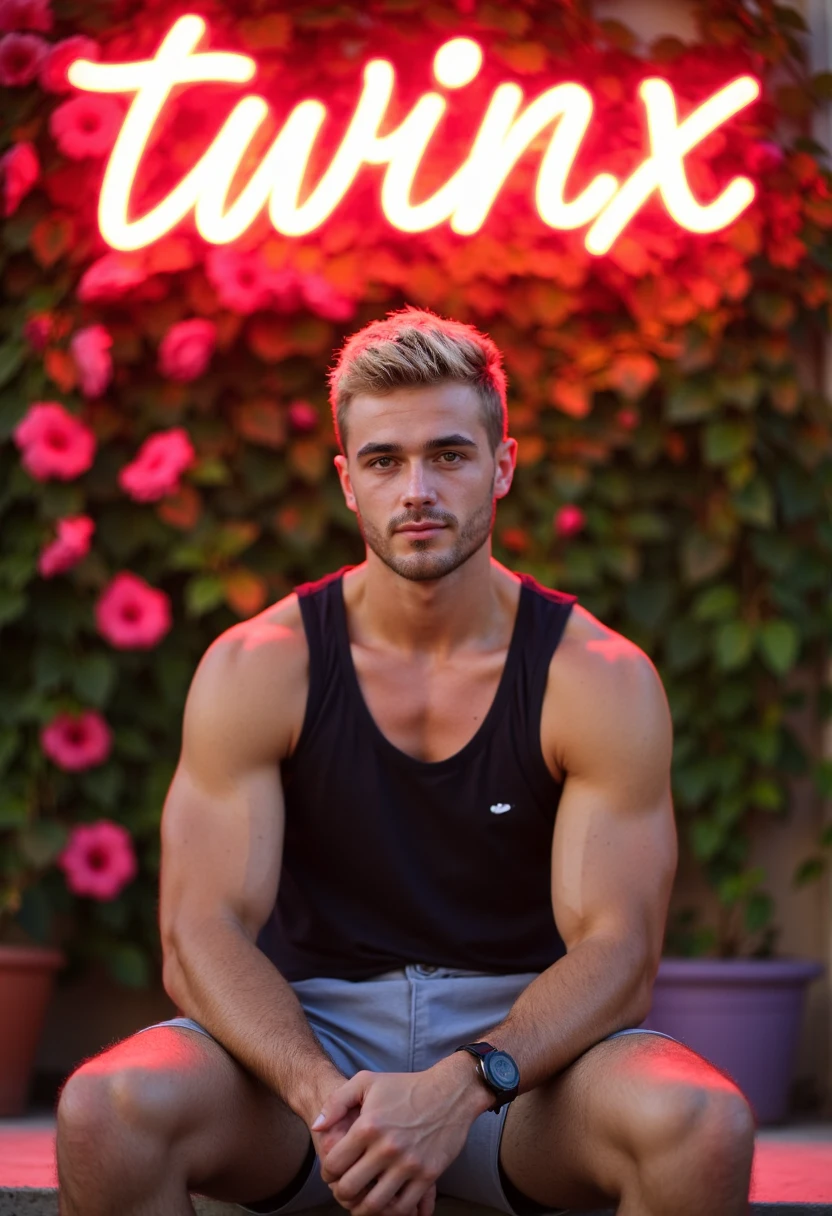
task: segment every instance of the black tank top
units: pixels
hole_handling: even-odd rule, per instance
[[[540,719],[549,663],[577,597],[545,588],[523,573],[516,621],[495,699],[472,739],[457,754],[437,762],[422,762],[401,751],[380,732],[364,700],[351,655],[342,583],[346,568],[296,588],[309,648],[309,692],[303,725],[294,754],[281,764],[286,814],[283,860],[277,902],[257,942],[288,981],[323,976],[359,980],[412,962],[499,973],[541,972],[566,952],[555,925],[551,900],[551,845],[555,815],[563,786],[548,771],[540,747]]]

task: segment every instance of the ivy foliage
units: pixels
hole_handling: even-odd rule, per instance
[[[49,115],[62,100],[31,86],[3,90],[0,152],[25,139],[37,147],[42,178],[2,226],[0,332],[0,880],[20,926],[37,939],[61,940],[77,966],[101,957],[124,983],[145,983],[158,963],[156,915],[160,812],[178,756],[185,693],[200,656],[217,634],[308,580],[364,556],[330,463],[336,449],[324,385],[331,354],[356,327],[408,302],[486,329],[503,351],[510,384],[510,433],[519,439],[519,467],[511,494],[498,508],[494,556],[566,592],[648,652],[665,682],[675,725],[673,791],[682,843],[719,897],[722,914],[712,926],[681,909],[667,944],[673,952],[767,953],[776,945],[777,916],[763,874],[750,860],[754,834],[788,811],[791,778],[811,775],[821,795],[832,795],[831,768],[804,751],[790,724],[792,671],[824,671],[832,620],[832,413],[816,386],[832,296],[832,195],[823,150],[811,137],[811,117],[832,94],[832,76],[808,74],[803,21],[793,9],[761,0],[752,12],[722,0],[698,3],[695,42],[665,36],[646,46],[619,21],[597,20],[580,0],[457,0],[456,6],[419,0],[273,5],[262,0],[169,7],[147,0],[139,22],[133,3],[55,3],[54,39],[82,33],[100,42],[103,61],[149,56],[180,12],[197,11],[211,24],[211,46],[250,52],[258,63],[257,87],[279,117],[288,98],[321,97],[333,107],[312,166],[324,171],[359,95],[362,64],[380,53],[398,66],[391,124],[430,86],[430,56],[445,39],[464,32],[483,44],[485,64],[416,177],[415,196],[426,197],[460,164],[496,82],[514,79],[529,99],[562,79],[584,83],[596,101],[592,124],[569,181],[577,193],[601,167],[624,179],[648,153],[638,82],[651,74],[671,81],[683,116],[733,76],[748,71],[762,81],[762,98],[706,139],[684,164],[694,194],[707,201],[740,171],[755,181],[756,200],[728,229],[705,236],[682,231],[653,196],[604,257],[587,254],[582,231],[551,231],[534,212],[534,184],[548,134],[531,144],[479,233],[459,237],[446,225],[406,236],[390,227],[377,205],[382,169],[368,167],[330,220],[307,237],[284,238],[259,221],[238,243],[276,269],[320,277],[352,307],[338,322],[307,303],[242,313],[222,303],[191,221],[123,264],[142,269],[139,283],[106,302],[79,299],[80,278],[104,252],[94,210],[106,158],[66,159],[54,140]],[[109,904],[71,896],[53,863],[71,826],[103,816],[127,826],[139,851],[140,876]],[[24,470],[11,434],[33,402],[55,399],[93,428],[99,444],[92,469],[71,481],[39,481]],[[120,570],[132,570],[171,598],[174,625],[155,649],[114,650],[97,631],[93,603]],[[214,136],[217,98],[184,88],[155,139],[134,204],[138,213],[159,199]],[[198,454],[177,491],[156,504],[132,501],[118,486],[117,474],[151,433],[182,426]],[[107,762],[80,772],[63,771],[44,756],[39,731],[59,713],[95,708],[115,732]],[[217,325],[218,348],[207,372],[189,383],[164,379],[157,347],[172,324],[207,317]],[[84,397],[68,345],[74,331],[102,323],[113,338],[114,377],[104,397]],[[71,571],[47,580],[38,574],[38,557],[60,518],[84,513],[97,523],[91,552]],[[46,349],[34,350],[23,331],[36,313],[52,319]],[[552,526],[559,508],[581,510],[584,528],[567,537]],[[817,682],[806,706],[816,722],[829,713],[830,691]],[[823,868],[828,834],[795,877],[806,882]],[[315,407],[298,427],[289,407],[298,398]]]

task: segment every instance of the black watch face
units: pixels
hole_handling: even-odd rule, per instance
[[[486,1073],[490,1080],[502,1089],[509,1090],[519,1083],[519,1071],[515,1063],[509,1054],[499,1051],[492,1051],[485,1056],[483,1062]]]

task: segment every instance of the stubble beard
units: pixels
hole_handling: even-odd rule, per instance
[[[493,483],[487,500],[478,507],[458,532],[455,543],[439,552],[434,539],[409,539],[407,553],[395,552],[394,545],[399,544],[389,532],[383,532],[363,518],[359,508],[356,513],[361,534],[368,548],[390,569],[400,576],[411,581],[426,581],[437,580],[447,576],[462,565],[486,543],[492,533],[496,511],[496,500],[493,496]],[[432,513],[426,517],[451,527],[457,526],[457,519],[449,514],[437,515]]]

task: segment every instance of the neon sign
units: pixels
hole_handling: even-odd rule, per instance
[[[342,141],[323,175],[303,202],[298,202],[311,152],[328,112],[321,102],[305,99],[292,109],[275,139],[232,204],[226,205],[230,188],[245,153],[270,111],[266,99],[251,93],[240,100],[205,153],[168,195],[143,217],[129,219],[130,196],[151,134],[175,85],[205,82],[247,83],[257,73],[251,57],[235,52],[195,51],[207,27],[201,17],[186,14],[173,24],[152,60],[106,64],[80,59],[69,68],[70,83],[83,91],[134,95],[107,165],[99,201],[99,225],[106,243],[119,250],[135,250],[158,240],[193,210],[197,229],[209,244],[225,244],[239,237],[265,208],[274,230],[287,236],[303,236],[323,224],[346,194],[363,165],[387,165],[381,188],[381,207],[390,225],[411,234],[448,222],[455,233],[470,234],[480,229],[510,171],[532,142],[551,124],[554,128],[540,164],[534,201],[542,221],[552,229],[569,230],[589,225],[584,245],[593,254],[604,254],[651,195],[657,193],[674,221],[687,230],[705,234],[726,227],[751,203],[756,189],[748,177],[736,176],[708,205],[696,201],[686,178],[685,157],[712,132],[758,97],[758,81],[742,75],[723,86],[679,123],[673,90],[662,78],[646,78],[637,89],[646,113],[650,155],[623,181],[602,171],[570,202],[564,197],[568,177],[591,120],[594,105],[588,90],[576,83],[558,83],[522,109],[525,97],[518,85],[503,82],[494,90],[466,161],[431,197],[415,204],[410,201],[415,176],[449,103],[437,90],[424,93],[396,129],[379,136],[395,83],[394,65],[380,58],[364,66],[363,89]],[[483,55],[478,43],[459,36],[442,45],[433,59],[433,77],[447,91],[464,88],[481,70]]]

